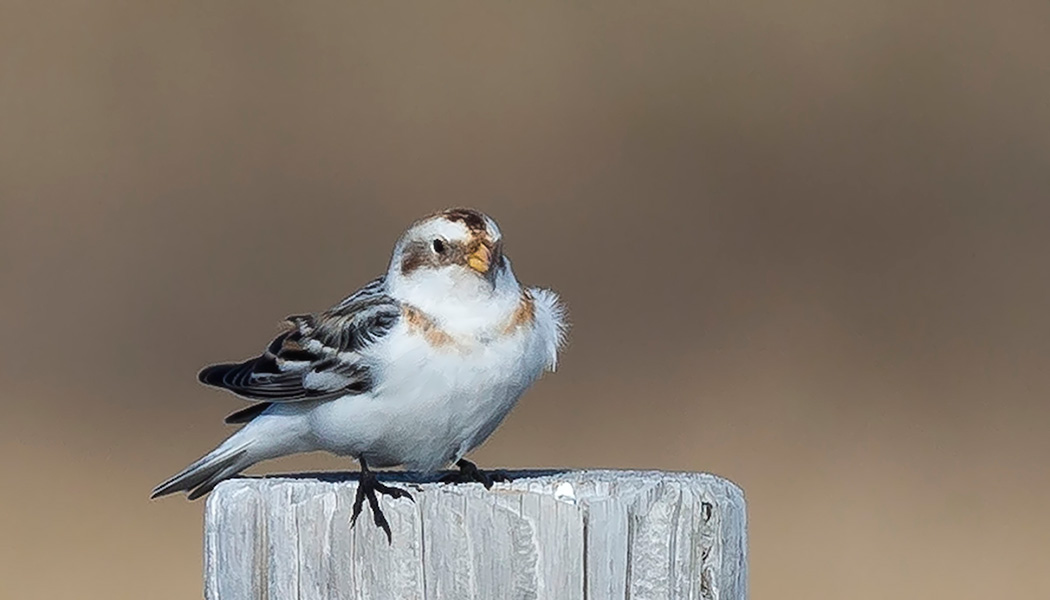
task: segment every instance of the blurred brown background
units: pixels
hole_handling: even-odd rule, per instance
[[[1050,406],[1048,402],[1050,205],[1050,6],[1046,2],[868,1],[743,2],[555,3],[3,2],[0,12],[0,390],[0,598],[190,598],[200,596],[202,503],[146,500],[151,487],[215,445],[229,431],[220,420],[241,402],[197,385],[194,372],[206,363],[243,357],[262,348],[285,314],[323,309],[383,270],[394,240],[411,220],[446,205],[475,205],[499,219],[520,278],[561,291],[575,326],[559,372],[539,383],[475,459],[487,466],[647,467],[713,471],[742,484],[749,498],[753,598],[1029,598],[1050,596]],[[263,465],[252,472],[351,467],[350,462],[312,455]]]

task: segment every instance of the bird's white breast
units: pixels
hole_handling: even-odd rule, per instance
[[[436,470],[455,460],[482,443],[492,433],[527,388],[547,368],[552,368],[560,339],[561,317],[555,294],[544,290],[531,290],[520,297],[532,303],[529,322],[508,328],[516,312],[490,304],[486,310],[494,311],[476,320],[445,323],[438,333],[404,317],[386,337],[370,349],[368,360],[375,372],[375,387],[370,393],[338,399],[316,407],[313,428],[322,448],[341,454],[364,455],[375,467],[402,465],[412,469]]]

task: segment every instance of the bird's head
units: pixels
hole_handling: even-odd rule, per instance
[[[395,248],[388,274],[391,281],[407,287],[425,287],[435,293],[471,295],[492,293],[509,270],[502,248],[502,235],[495,221],[481,212],[466,208],[453,208],[431,215],[416,222],[402,235]]]

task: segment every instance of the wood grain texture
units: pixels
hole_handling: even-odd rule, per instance
[[[205,529],[205,595],[209,600],[302,599],[476,599],[629,600],[662,599],[742,600],[747,597],[746,509],[742,491],[731,482],[709,474],[625,471],[514,472],[515,480],[486,490],[479,484],[443,485],[410,473],[389,473],[382,478],[409,489],[416,501],[379,498],[393,532],[393,544],[372,523],[368,505],[354,529],[348,527],[356,485],[350,474],[236,479],[221,483],[208,499]]]

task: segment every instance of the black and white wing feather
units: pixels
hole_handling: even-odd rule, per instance
[[[369,366],[363,361],[360,352],[386,335],[401,318],[400,304],[385,294],[384,280],[380,278],[373,281],[329,310],[315,315],[295,315],[287,318],[288,330],[276,337],[262,354],[242,362],[209,366],[199,373],[198,378],[204,384],[222,388],[244,398],[262,403],[251,406],[227,417],[227,423],[246,422],[261,413],[270,403],[328,399],[367,392],[373,385]]]

